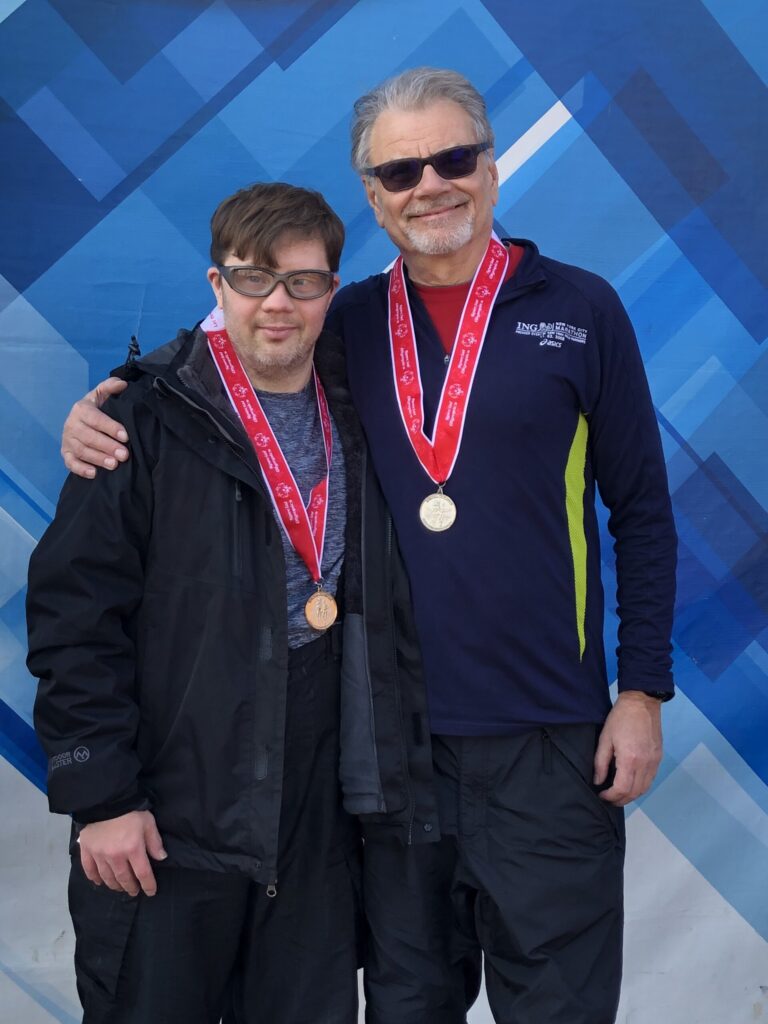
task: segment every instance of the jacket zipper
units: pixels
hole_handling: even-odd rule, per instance
[[[153,386],[158,392],[173,395],[207,418],[213,425],[220,436],[231,445],[233,452],[249,471],[253,475],[253,469],[248,463],[243,454],[244,449],[237,441],[226,432],[213,415],[200,405],[169,384],[167,380],[159,377],[154,377]],[[267,884],[266,895],[270,898],[275,898],[277,894],[277,875],[275,878]],[[235,478],[235,502],[242,502],[242,491],[240,481]]]
[[[173,395],[206,417],[213,425],[222,437],[240,452],[244,449],[236,440],[228,434],[212,414],[202,406],[169,384],[167,380],[157,376],[153,378],[153,388],[161,393],[168,395]]]
[[[239,479],[235,479],[234,509],[233,540],[233,573],[234,577],[238,578],[242,576],[241,533],[240,529],[241,507],[243,499],[241,483]]]
[[[374,743],[373,747],[377,773],[380,777],[379,762],[375,739],[375,716],[371,682],[370,658],[369,654],[368,633],[365,623],[366,619],[367,576],[365,555],[366,549],[366,504],[367,452],[364,447],[362,454],[361,465],[361,535],[360,539],[361,555],[361,576],[363,607],[363,644],[366,676],[368,687],[369,709],[371,724],[374,735]]]
[[[210,412],[200,405],[169,384],[167,380],[156,376],[153,380],[153,387],[160,392],[176,397],[207,418],[221,437],[230,445],[233,453],[244,465],[253,479],[258,481],[257,488],[261,485],[261,492],[268,503],[270,499],[263,487],[263,479],[260,473],[255,472],[253,467],[247,460],[243,454],[245,450],[239,442],[227,432]]]
[[[403,718],[402,707],[398,685],[395,684],[395,697],[398,715],[401,725],[400,738],[408,803],[408,815],[407,846],[413,845],[413,831],[416,809],[412,783],[408,763],[407,743],[405,737],[405,723]],[[391,586],[392,578],[392,568],[391,564],[392,556],[393,524],[391,515],[387,509],[386,516],[387,527],[386,534],[385,553],[388,581]],[[394,624],[390,615],[391,628],[392,654],[395,671],[397,677],[397,654],[394,637],[395,633]]]

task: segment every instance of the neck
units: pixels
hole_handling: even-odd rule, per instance
[[[287,394],[300,392],[305,389],[311,377],[312,369],[311,365],[299,373],[289,373],[285,371],[273,375],[262,372],[254,372],[245,365],[246,373],[254,389],[261,392]]]
[[[434,255],[411,252],[403,255],[410,279],[417,284],[429,286],[446,286],[468,282],[472,280],[485,254],[489,240],[488,236],[477,239],[473,238],[465,246],[453,253]]]
[[[307,386],[312,374],[312,358],[296,366],[265,366],[248,358],[247,354],[242,352],[235,346],[239,358],[253,388],[258,391],[284,394],[301,392]]]

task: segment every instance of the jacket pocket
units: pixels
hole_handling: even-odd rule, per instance
[[[366,654],[363,617],[358,614],[346,614],[343,625],[343,650],[341,667],[340,774],[344,808],[350,814],[380,813],[386,810],[379,770],[376,746],[371,690]]]

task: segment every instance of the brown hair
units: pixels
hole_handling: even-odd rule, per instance
[[[222,264],[230,251],[242,260],[252,260],[258,265],[275,268],[275,246],[293,238],[305,239],[316,238],[323,242],[327,257],[329,269],[337,272],[344,240],[344,228],[341,221],[319,192],[280,182],[270,183],[256,183],[235,193],[221,202],[211,218],[211,259],[214,264]]]

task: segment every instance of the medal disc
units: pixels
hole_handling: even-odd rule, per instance
[[[419,514],[422,524],[428,529],[434,532],[439,532],[449,529],[455,521],[457,513],[455,502],[448,496],[440,491],[426,497],[421,504]]]
[[[323,631],[329,628],[336,620],[338,612],[336,602],[333,596],[326,591],[319,589],[308,600],[305,605],[305,616],[310,626],[319,631]]]

